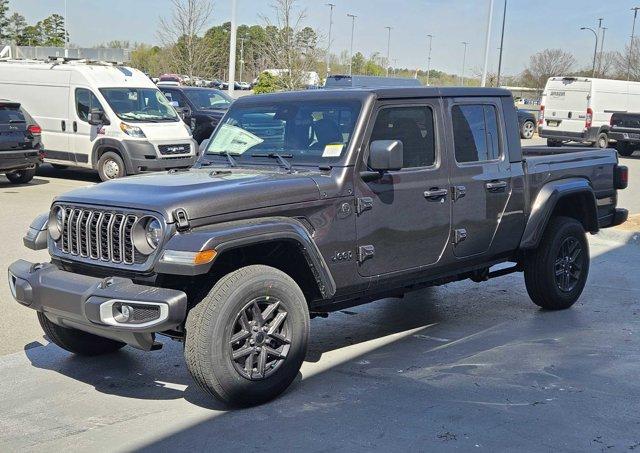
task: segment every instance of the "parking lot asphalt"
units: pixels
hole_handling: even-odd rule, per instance
[[[131,348],[100,358],[78,358],[47,342],[32,312],[12,302],[5,279],[0,280],[0,304],[4,319],[0,337],[0,451],[85,450],[153,450],[198,449],[286,451],[295,448],[313,451],[391,449],[443,450],[580,451],[618,451],[640,448],[640,383],[635,377],[640,373],[640,285],[635,284],[635,269],[640,267],[640,247],[612,242],[591,236],[592,269],[585,293],[572,309],[562,312],[539,311],[528,299],[520,273],[481,284],[459,282],[410,294],[403,299],[387,299],[313,320],[310,349],[298,380],[282,398],[258,408],[230,411],[208,398],[194,385],[183,362],[181,344],[166,339],[163,350],[144,354]],[[69,170],[57,171],[45,165],[31,185],[13,186],[0,177],[0,204],[6,217],[0,225],[0,270],[5,276],[7,266],[16,259],[46,260],[46,252],[28,251],[20,240],[33,216],[46,211],[55,194],[98,182],[93,172]],[[622,159],[631,169],[630,188],[621,195],[621,207],[627,198],[633,199],[640,167],[634,158]]]

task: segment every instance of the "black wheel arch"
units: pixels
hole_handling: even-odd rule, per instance
[[[101,138],[95,142],[92,150],[91,157],[92,168],[97,170],[97,165],[101,156],[106,152],[112,151],[118,154],[122,159],[125,165],[125,169],[127,174],[131,173],[133,166],[129,154],[121,141],[110,138]]]

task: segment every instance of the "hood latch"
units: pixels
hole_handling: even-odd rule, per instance
[[[190,226],[186,211],[182,208],[179,208],[174,211],[174,216],[176,220],[177,228],[180,231],[189,230]]]

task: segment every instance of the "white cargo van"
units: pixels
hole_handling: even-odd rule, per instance
[[[609,145],[609,124],[611,116],[614,112],[640,112],[640,83],[615,80],[579,77],[551,77],[547,82],[542,98],[539,119],[539,137],[547,138],[548,146],[559,146],[563,142],[568,141],[589,142],[603,148]]]
[[[148,77],[136,69],[100,62],[57,60],[50,61],[2,60],[0,64],[0,98],[9,98],[21,103],[42,128],[42,145],[45,152],[45,161],[60,167],[75,166],[97,169],[102,181],[141,172],[193,166],[198,148],[189,130],[176,111]]]

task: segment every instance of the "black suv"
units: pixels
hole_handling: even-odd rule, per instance
[[[9,181],[15,184],[22,184],[30,182],[35,174],[36,167],[41,161],[40,149],[41,143],[41,128],[22,107],[19,103],[0,99],[0,172],[5,174]]]
[[[225,93],[216,89],[196,87],[176,86],[161,86],[160,84],[159,88],[167,98],[183,115],[184,121],[192,128],[193,138],[200,144],[204,140],[210,137],[218,123],[234,100]]]

